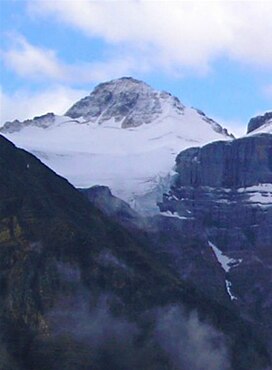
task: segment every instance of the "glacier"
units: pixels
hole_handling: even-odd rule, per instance
[[[31,152],[50,168],[66,178],[75,186],[79,188],[86,188],[96,185],[104,185],[109,187],[115,195],[126,201],[139,210],[142,202],[145,208],[152,208],[151,203],[155,204],[158,196],[164,188],[169,188],[176,156],[180,151],[193,146],[201,146],[210,142],[220,140],[231,140],[233,137],[217,123],[197,109],[186,107],[175,97],[168,93],[155,90],[143,82],[130,78],[121,78],[97,86],[91,94],[75,104],[64,116],[57,116],[51,113],[46,115],[22,122],[16,121],[7,123],[0,129],[1,133],[18,146]]]

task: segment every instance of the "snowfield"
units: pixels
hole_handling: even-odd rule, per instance
[[[95,119],[87,116],[74,118],[66,116],[50,116],[50,122],[46,121],[44,125],[42,117],[37,120],[27,121],[27,125],[19,122],[18,129],[2,130],[3,135],[20,147],[31,152],[52,169],[69,180],[73,185],[79,188],[87,188],[94,185],[105,185],[110,187],[114,195],[132,204],[139,198],[151,192],[168,178],[175,164],[175,158],[180,151],[190,147],[203,145],[218,140],[230,140],[231,138],[222,127],[202,113],[192,108],[187,108],[168,93],[158,92],[152,89],[147,84],[136,82],[142,86],[138,93],[139,97],[147,89],[146,99],[156,99],[156,114],[150,113],[147,109],[153,109],[154,104],[145,104],[144,117],[152,117],[152,122],[139,124],[141,120],[141,112],[133,111],[130,115],[138,124],[134,127],[125,127],[121,124],[129,116],[125,114],[120,120],[120,112],[117,120],[114,116],[106,120],[107,112],[103,112]],[[114,96],[113,81],[108,83]],[[126,82],[125,88],[132,88],[131,83]],[[121,106],[118,94],[116,105]],[[96,90],[90,95],[95,96]],[[144,100],[142,97],[141,108]]]
[[[123,129],[110,120],[105,126],[85,123],[77,123],[64,117],[57,117],[55,125],[48,128],[27,127],[20,131],[4,135],[19,146],[33,153],[52,169],[66,178],[75,186],[86,188],[96,184],[109,186],[114,194],[127,201],[135,195],[142,195],[153,189],[160,179],[168,174],[174,166],[176,157],[179,152],[189,147],[202,145],[217,140],[228,139],[230,138],[214,131],[208,123],[200,119],[196,111],[186,108],[184,115],[178,117],[167,115],[155,122],[137,127]]]

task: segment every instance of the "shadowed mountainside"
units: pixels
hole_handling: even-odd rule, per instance
[[[248,323],[240,318],[236,311],[225,307],[205,297],[189,284],[184,282],[152,254],[148,246],[121,226],[117,224],[92,205],[64,179],[55,174],[32,155],[16,147],[0,135],[0,322],[1,328],[0,369],[41,370],[55,370],[61,368],[68,370],[145,369],[180,369],[184,366],[193,370],[201,369],[194,359],[182,357],[181,345],[176,352],[167,343],[169,338],[176,344],[176,335],[181,335],[180,342],[186,348],[203,354],[212,353],[211,361],[223,370],[222,362],[227,356],[226,369],[262,369],[269,365],[269,355],[260,337]],[[197,328],[202,335],[204,342],[213,343],[212,347],[198,346],[198,338],[192,341],[190,333]],[[224,351],[219,345],[224,333]],[[198,311],[197,320],[191,313],[193,309]]]

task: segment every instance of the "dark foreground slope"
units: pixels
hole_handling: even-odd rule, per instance
[[[189,369],[193,370],[208,369],[265,369],[269,364],[269,356],[259,334],[233,311],[207,299],[193,287],[184,283],[150,253],[145,245],[94,207],[64,179],[58,176],[30,154],[17,148],[0,135],[0,369],[11,370],[68,370]]]

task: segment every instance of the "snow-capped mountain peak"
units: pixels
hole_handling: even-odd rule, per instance
[[[177,115],[182,115],[184,112],[184,107],[180,101],[167,92],[153,90],[150,86],[143,82],[129,77],[124,77],[119,79],[104,83],[98,85],[90,95],[82,99],[70,108],[65,114],[72,118],[82,118],[86,121],[103,124],[110,120],[114,120],[118,127],[126,128],[139,126],[143,124],[149,124],[160,118],[167,110]]]
[[[127,201],[131,201],[152,191],[160,184],[162,178],[168,178],[175,163],[175,157],[181,150],[194,146],[200,146],[216,140],[228,140],[233,137],[217,123],[197,109],[185,107],[177,98],[166,92],[155,90],[145,83],[129,77],[125,77],[98,85],[91,94],[73,105],[64,116],[57,116],[51,113],[46,115],[22,122],[6,123],[0,130],[11,141],[33,153],[54,170],[65,177],[77,187],[86,188],[96,184],[109,186],[114,194]]]
[[[205,115],[201,110],[192,108],[185,107],[178,98],[165,91],[156,90],[144,82],[130,77],[123,77],[121,78],[99,84],[90,94],[77,102],[66,112],[64,116],[58,116],[53,113],[49,113],[26,120],[22,122],[17,120],[10,122],[6,122],[0,130],[3,133],[11,133],[19,131],[30,126],[47,129],[66,123],[73,123],[88,124],[92,126],[113,126],[117,128],[134,128],[146,124],[152,124],[173,119],[184,123],[185,121],[190,127],[192,118],[199,120],[206,124],[209,124],[214,131],[223,135],[233,137],[226,130],[213,120]]]

